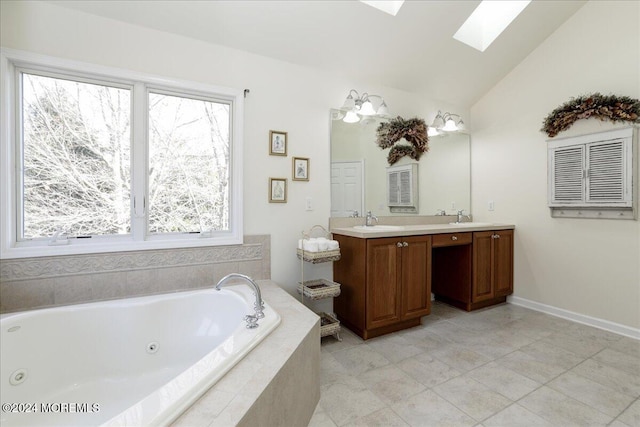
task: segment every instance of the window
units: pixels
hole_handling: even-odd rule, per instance
[[[242,243],[241,163],[242,92],[77,63],[3,49],[2,134],[2,258],[125,250],[230,244]]]
[[[633,169],[632,142],[633,130],[631,128],[557,140],[550,140],[548,147],[549,178],[548,183],[549,204],[553,216],[557,216],[633,218]]]
[[[387,167],[387,200],[391,212],[410,213],[417,213],[418,207],[418,163],[414,163],[406,165]]]

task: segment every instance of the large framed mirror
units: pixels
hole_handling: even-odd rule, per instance
[[[346,123],[341,120],[331,120],[331,217],[350,217],[357,210],[361,216],[368,211],[382,216],[407,214],[390,211],[387,201],[387,155],[389,150],[381,150],[376,143],[376,129],[383,119],[377,118],[368,118],[356,123]],[[464,210],[466,215],[470,213],[470,138],[468,134],[458,133],[448,133],[443,135],[429,137],[429,151],[425,153],[418,162],[406,157],[399,160],[394,166],[414,163],[418,163],[418,211],[410,213],[414,215],[435,215],[442,209],[448,214],[454,214],[458,210]],[[331,118],[338,116],[332,109]]]

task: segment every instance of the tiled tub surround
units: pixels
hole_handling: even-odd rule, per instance
[[[435,301],[430,315],[425,317],[421,326],[364,341],[345,329],[342,343],[325,337],[321,349],[321,399],[309,427],[362,426],[496,426],[587,426],[640,427],[640,341],[511,304],[505,304],[469,313]]]
[[[30,309],[155,294],[213,286],[220,279],[230,273],[239,272],[256,279],[270,279],[270,235],[252,235],[244,237],[243,245],[122,252],[81,255],[0,260],[0,312],[12,312]]]
[[[177,427],[268,426],[304,426],[308,424],[320,397],[320,336],[319,317],[270,280],[260,280],[259,284],[263,297],[281,317],[281,324],[230,371],[177,419],[172,425]]]

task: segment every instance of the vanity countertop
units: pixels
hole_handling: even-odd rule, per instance
[[[376,225],[368,227],[361,226],[343,227],[335,227],[330,230],[333,234],[337,234],[359,238],[374,238],[421,235],[449,233],[457,233],[479,231],[503,230],[508,229],[515,229],[515,225],[502,223],[468,222],[469,223],[451,224],[430,224],[408,225]]]

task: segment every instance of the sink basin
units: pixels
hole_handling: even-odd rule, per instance
[[[463,222],[461,223],[450,223],[448,224],[453,225],[459,227],[481,227],[494,225],[492,223],[482,222]]]
[[[404,226],[384,225],[378,225],[368,226],[360,225],[358,226],[354,226],[353,228],[359,231],[377,232],[390,231],[395,231],[404,230],[405,228]]]

